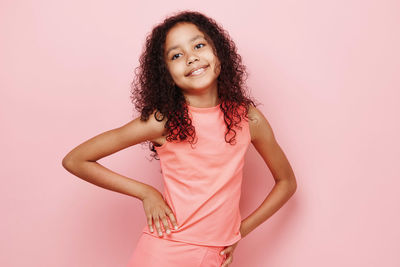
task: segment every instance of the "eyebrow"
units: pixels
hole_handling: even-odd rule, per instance
[[[196,35],[196,36],[190,39],[190,42],[192,42],[196,40],[196,39],[203,38],[204,40],[204,36],[200,35]],[[172,46],[174,47],[169,48],[166,54],[167,55],[173,50],[179,47],[178,45],[176,46]]]

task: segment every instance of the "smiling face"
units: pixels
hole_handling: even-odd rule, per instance
[[[212,41],[192,23],[179,23],[170,29],[166,37],[164,57],[168,70],[176,85],[181,88],[185,95],[199,94],[216,95],[217,91],[217,79],[220,73],[220,63],[216,55],[214,54]],[[193,73],[197,68],[199,70]]]

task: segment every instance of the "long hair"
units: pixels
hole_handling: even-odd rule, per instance
[[[227,129],[224,140],[228,143],[234,144],[236,135],[235,127],[239,127],[242,118],[248,120],[247,115],[250,103],[256,106],[251,97],[247,96],[245,81],[248,76],[245,67],[234,43],[227,32],[214,20],[201,13],[193,11],[182,11],[172,16],[165,18],[163,22],[155,26],[147,37],[144,48],[139,60],[140,66],[135,69],[135,77],[131,84],[131,99],[140,115],[140,120],[147,121],[153,112],[156,120],[160,121],[167,117],[165,124],[167,142],[174,140],[182,141],[189,138],[188,142],[192,144],[195,139],[195,130],[189,116],[185,98],[180,88],[174,83],[164,60],[165,41],[168,31],[178,23],[192,23],[208,38],[212,40],[214,53],[218,58],[221,64],[221,69],[217,80],[218,96],[221,102],[220,107],[224,114],[224,119]],[[149,143],[149,149],[154,152],[153,156],[157,159],[158,154],[151,141],[145,141]],[[233,135],[228,141],[227,138],[229,134]]]

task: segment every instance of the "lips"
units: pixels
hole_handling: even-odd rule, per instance
[[[186,76],[190,76],[193,72],[202,68],[206,69],[208,66],[209,65],[202,65],[204,66],[200,66],[191,70],[190,72],[186,74]]]

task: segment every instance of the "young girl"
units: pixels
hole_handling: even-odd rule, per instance
[[[79,145],[64,157],[63,166],[71,173],[98,186],[135,197],[142,201],[147,221],[130,260],[128,266],[147,267],[199,267],[228,266],[233,260],[233,253],[239,241],[279,209],[293,194],[297,187],[295,177],[289,162],[276,141],[269,123],[250,98],[246,97],[244,89],[245,68],[233,42],[225,31],[212,19],[200,13],[185,11],[168,18],[154,28],[147,39],[144,52],[140,59],[140,70],[133,83],[132,97],[141,116],[120,127],[103,133]],[[159,155],[164,183],[164,194],[147,184],[122,176],[100,165],[95,161],[123,149],[147,141],[155,157]],[[276,184],[261,206],[245,219],[241,220],[239,205],[244,157],[251,141],[273,174]]]

